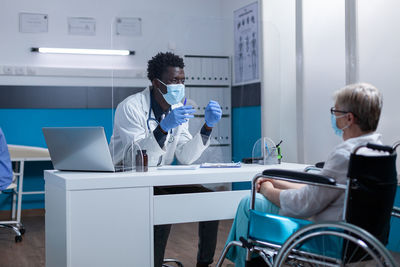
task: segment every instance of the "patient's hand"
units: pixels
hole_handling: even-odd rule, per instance
[[[257,192],[260,192],[260,188],[263,183],[268,181],[268,182],[272,183],[273,187],[280,189],[289,189],[293,188],[293,184],[295,183],[292,183],[280,180],[273,179],[267,178],[261,178],[257,180],[256,184],[256,188]]]
[[[280,193],[282,190],[273,186],[275,185],[270,181],[268,180],[261,183],[260,188],[260,193],[274,204],[280,207]]]
[[[274,185],[273,184],[270,180],[268,180],[264,181],[264,182],[260,184],[260,187],[259,192],[263,195],[268,198],[268,192],[270,192],[274,189]]]
[[[256,192],[260,192],[260,190],[261,184],[267,181],[271,182],[271,179],[265,178],[259,178],[256,182]]]
[[[275,188],[283,190],[292,189],[298,189],[306,185],[304,184],[303,184],[291,182],[281,180],[273,179],[269,179],[267,178],[266,180],[271,182]]]

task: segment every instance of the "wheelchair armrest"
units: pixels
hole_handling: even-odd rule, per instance
[[[317,174],[303,172],[287,170],[275,169],[269,169],[262,172],[263,176],[267,176],[272,178],[276,177],[277,178],[283,178],[286,180],[290,180],[294,182],[303,182],[316,184],[329,185],[336,185],[336,183],[335,179],[325,176]]]
[[[303,183],[311,184],[319,186],[332,187],[340,189],[345,189],[345,185],[336,184],[335,179],[325,176],[317,174],[310,173],[298,171],[294,171],[278,169],[269,169],[262,172],[264,173],[256,174],[252,181],[250,209],[254,209],[255,205],[256,183],[259,178],[267,177],[267,178],[283,180],[292,182]]]

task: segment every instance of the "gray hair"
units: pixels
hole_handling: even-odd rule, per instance
[[[359,126],[362,131],[375,131],[378,125],[379,120],[383,103],[383,99],[382,95],[378,89],[374,86],[370,84],[366,83],[359,83],[348,85],[342,88],[335,92],[334,96],[335,102],[339,109],[344,111],[351,112],[356,118],[356,122]]]

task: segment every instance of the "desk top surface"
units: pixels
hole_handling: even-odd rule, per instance
[[[10,155],[11,160],[14,161],[50,161],[50,157],[48,149],[39,147],[26,146],[18,145],[10,145],[9,143],[8,147]]]
[[[115,173],[93,172],[72,172],[52,170],[45,171],[45,176],[46,184],[52,184],[70,190],[76,190],[110,188],[133,187],[156,186],[184,185],[193,184],[208,184],[213,183],[236,182],[251,181],[254,176],[266,169],[273,169],[271,168],[294,170],[302,170],[309,165],[292,163],[281,163],[283,164],[270,165],[242,164],[242,168],[200,168],[193,170],[159,170],[155,167],[150,167],[148,172],[123,172]]]

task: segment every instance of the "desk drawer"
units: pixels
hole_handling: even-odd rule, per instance
[[[228,191],[204,193],[176,194],[154,196],[153,204],[154,223],[156,225],[162,224],[194,222],[200,221],[232,219],[235,216],[237,207],[241,199],[245,196],[250,194],[250,190],[242,190],[238,191]]]

